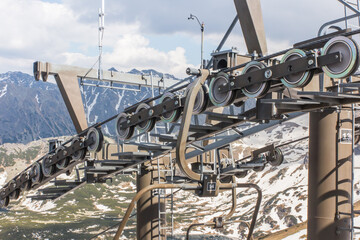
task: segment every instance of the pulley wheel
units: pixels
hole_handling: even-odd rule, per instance
[[[71,157],[75,161],[83,160],[84,159],[86,154],[86,149],[84,148],[82,148],[78,150],[73,153]],[[74,144],[81,141],[80,138],[76,137],[73,140],[72,138],[71,145],[73,148]]]
[[[256,83],[242,88],[242,92],[248,97],[253,98],[259,98],[265,95],[269,89],[270,85],[268,81],[267,81],[260,83]],[[252,61],[245,66],[242,72],[242,74],[244,74],[258,70],[266,67],[265,63],[260,62]],[[251,79],[248,79],[249,83],[251,83]]]
[[[246,170],[235,174],[236,177],[239,178],[245,178],[247,176],[248,172],[248,170]]]
[[[65,147],[63,146],[59,146],[61,147],[58,147],[55,151],[56,156],[61,150],[62,152],[62,156],[59,157],[64,157],[64,158],[56,163],[56,167],[59,169],[63,169],[67,167],[69,163],[70,159],[67,157],[66,156],[65,151],[64,153]]]
[[[193,111],[193,114],[197,115],[200,114],[206,110],[208,103],[208,99],[206,95],[209,91],[207,85],[202,85],[202,86],[197,94],[196,98],[195,99]],[[192,83],[188,85],[186,89],[186,96],[187,96],[190,90],[194,85],[194,83]]]
[[[350,76],[358,69],[359,65],[359,50],[357,44],[351,39],[342,36],[338,36],[333,38],[328,41],[322,49],[321,54],[324,55],[337,52],[340,52],[341,61],[336,63],[326,65],[321,68],[330,78],[338,78],[336,79],[346,78]]]
[[[232,181],[232,176],[230,175],[228,176],[227,176],[220,178],[220,182],[223,183],[231,183]]]
[[[131,126],[125,129],[121,129],[121,127],[120,127],[122,123],[127,121],[128,114],[124,113],[120,113],[117,118],[116,125],[116,130],[117,134],[121,140],[123,140],[130,139],[132,136],[134,132],[134,126]]]
[[[103,143],[103,135],[100,129],[96,128],[90,128],[87,134],[86,140],[92,139],[92,142],[89,146],[88,144],[87,150],[90,152],[98,152],[101,150]]]
[[[227,84],[230,82],[229,77],[226,73],[220,73],[211,79],[209,87],[209,96],[210,100],[213,104],[213,105],[221,107],[224,106],[230,105],[234,100],[235,95],[234,91],[221,92],[219,91],[219,87]]]
[[[21,192],[22,191],[18,188],[16,189],[11,193],[9,195],[10,198],[15,200],[19,199]]]
[[[263,164],[263,166],[254,167],[253,170],[256,172],[260,172],[264,170],[265,168],[265,164]]]
[[[41,182],[43,177],[40,163],[39,162],[35,162],[32,167],[30,171],[30,175],[32,183],[36,184]]]
[[[10,201],[10,199],[8,195],[7,197],[6,197],[2,199],[0,197],[0,209],[8,206],[8,205]]]
[[[20,179],[24,179],[25,181],[22,183],[20,189],[21,187],[21,190],[25,191],[29,191],[31,189],[32,183],[31,179],[29,178],[29,174],[27,173],[22,173],[20,177]]]
[[[292,74],[290,74],[282,78],[281,81],[286,87],[291,88],[301,88],[307,85],[311,80],[313,76],[313,71],[306,71],[304,72],[300,72]],[[306,57],[306,53],[302,50],[298,49],[292,49],[285,54],[281,60],[281,63],[283,63],[294,60],[304,57]]]
[[[141,117],[139,117],[138,122],[139,120],[139,124],[136,126],[139,131],[142,132],[149,132],[154,128],[155,124],[155,119],[149,119],[146,121],[142,121]],[[135,112],[136,113],[143,112],[141,111],[146,111],[148,115],[149,114],[150,114],[148,110],[150,107],[149,105],[145,103],[140,103]]]
[[[268,155],[267,158],[268,162],[273,166],[278,166],[282,164],[284,159],[283,153],[282,152],[280,148],[275,148],[274,152],[273,153]]]
[[[41,163],[42,165],[42,170],[43,174],[45,177],[49,177],[53,174],[55,173],[56,167],[54,164],[50,165],[48,165],[50,161],[50,155],[46,155],[43,159]],[[47,165],[49,166],[46,166]]]
[[[164,112],[161,117],[161,120],[165,122],[170,123],[177,122],[181,115],[181,111],[179,108],[175,110],[166,112],[166,107],[164,104],[163,110]],[[165,92],[167,93],[164,93],[161,99],[161,103],[171,100],[178,97],[173,93],[169,92]]]
[[[20,188],[17,188],[16,184],[16,180],[12,180],[10,183],[9,188],[15,189],[9,194],[9,195],[11,199],[15,199],[16,201],[19,197],[21,192]]]

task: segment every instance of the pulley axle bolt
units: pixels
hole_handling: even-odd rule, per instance
[[[179,101],[175,101],[175,105],[178,105]]]
[[[314,60],[310,59],[308,62],[308,65],[310,65],[314,64]]]
[[[149,116],[152,116],[154,112],[151,108],[149,111]]]
[[[272,75],[272,71],[269,69],[270,70],[266,70],[265,73],[265,78],[267,78],[267,79],[271,77]]]
[[[230,86],[234,86],[234,82],[230,82]]]

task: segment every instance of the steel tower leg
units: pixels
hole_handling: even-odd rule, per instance
[[[165,239],[164,233],[159,231],[159,218],[158,220],[159,212],[159,200],[158,196],[154,194],[154,191],[149,191],[141,197],[137,203],[137,240],[152,240]],[[137,177],[137,192],[139,192],[143,189],[154,183],[158,182],[157,178],[158,174],[158,171],[148,171],[144,165],[141,168],[141,173]],[[165,208],[164,200],[160,200],[160,207],[163,212]],[[165,182],[164,178],[161,182]],[[158,237],[161,233],[160,238]]]
[[[351,144],[344,143],[339,141],[340,129],[351,129],[351,111],[344,111],[340,114],[333,112],[328,112],[318,112],[310,113],[309,146],[308,212],[308,233],[307,235],[309,240],[350,240],[351,202],[351,180],[352,176],[351,167]]]

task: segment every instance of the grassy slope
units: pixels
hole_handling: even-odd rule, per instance
[[[297,224],[289,228],[273,233],[266,236],[260,237],[255,240],[280,240],[284,238],[294,234],[302,230],[307,228],[307,221],[304,222],[299,224]],[[359,201],[354,204],[354,210],[360,210],[360,201]]]

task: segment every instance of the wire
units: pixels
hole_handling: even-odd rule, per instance
[[[121,222],[117,222],[117,223],[111,226],[99,233],[95,235],[88,239],[89,240],[95,239],[97,237],[104,234],[105,233],[110,230],[121,224]],[[136,213],[132,215],[128,218],[131,218],[135,216],[136,214]]]

